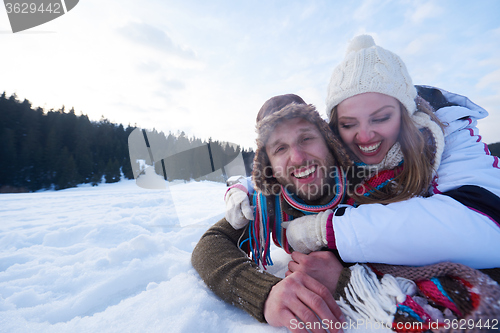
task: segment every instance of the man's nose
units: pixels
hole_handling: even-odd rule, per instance
[[[301,165],[304,161],[306,158],[306,152],[299,146],[292,146],[290,150],[290,161],[295,165]]]

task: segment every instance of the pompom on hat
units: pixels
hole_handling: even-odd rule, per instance
[[[361,35],[354,38],[348,46],[344,60],[334,69],[328,88],[326,104],[327,104],[327,114],[331,117],[331,113],[334,107],[346,99],[359,94],[370,92],[381,93],[395,98],[403,104],[411,116],[416,110],[415,98],[418,94],[404,63],[399,56],[381,47],[376,45],[372,37],[368,35]]]

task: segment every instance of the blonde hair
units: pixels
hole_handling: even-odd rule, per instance
[[[428,129],[419,130],[411,118],[403,104],[399,101],[401,109],[401,127],[398,142],[400,143],[404,161],[402,170],[396,176],[393,180],[392,185],[387,185],[383,189],[379,190],[373,188],[370,196],[365,196],[357,193],[351,189],[349,194],[358,204],[375,203],[379,203],[386,204],[406,200],[412,197],[419,196],[429,196],[428,191],[433,179],[433,167],[435,155],[435,143],[433,137]],[[439,125],[442,131],[445,126],[434,114],[433,110],[429,103],[418,95],[415,100],[417,108],[416,112],[422,112],[429,115],[433,121]],[[338,118],[337,107],[334,107],[331,113],[329,125],[335,134],[339,135],[338,126]],[[351,186],[357,185],[355,181]]]

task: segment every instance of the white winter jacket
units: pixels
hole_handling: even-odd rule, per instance
[[[445,132],[445,147],[437,174],[430,191],[432,196],[424,198],[417,197],[401,202],[384,205],[380,204],[365,204],[356,208],[348,206],[341,216],[334,216],[333,225],[337,248],[342,259],[347,262],[371,262],[404,265],[425,265],[448,261],[464,264],[474,268],[485,268],[500,267],[500,164],[498,158],[490,155],[487,146],[482,142],[476,127],[477,121],[489,115],[484,109],[473,103],[466,97],[428,87],[421,87],[428,90],[433,90],[446,100],[445,106],[440,108],[436,112],[437,117],[447,125]]]

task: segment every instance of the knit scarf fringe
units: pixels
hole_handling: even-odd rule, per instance
[[[350,276],[348,284],[344,288],[344,297],[340,296],[337,303],[348,319],[357,322],[369,322],[376,326],[375,322],[397,332],[426,332],[430,329],[439,329],[446,326],[446,317],[442,317],[447,311],[458,319],[464,318],[470,313],[478,308],[480,303],[480,295],[476,294],[477,290],[471,283],[458,276],[437,276],[426,279],[418,279],[414,281],[401,277],[395,277],[391,274],[384,274],[381,278],[367,265],[357,264],[350,267]]]
[[[342,297],[337,302],[345,315],[354,321],[365,320],[380,322],[389,327],[392,325],[397,308],[397,303],[403,303],[406,299],[406,295],[402,290],[396,279],[390,275],[385,275],[380,282],[375,273],[364,265],[356,265],[351,267],[351,277],[348,284],[345,289],[346,300]],[[413,281],[407,280],[403,282],[408,285],[407,289],[417,289],[411,285]]]

